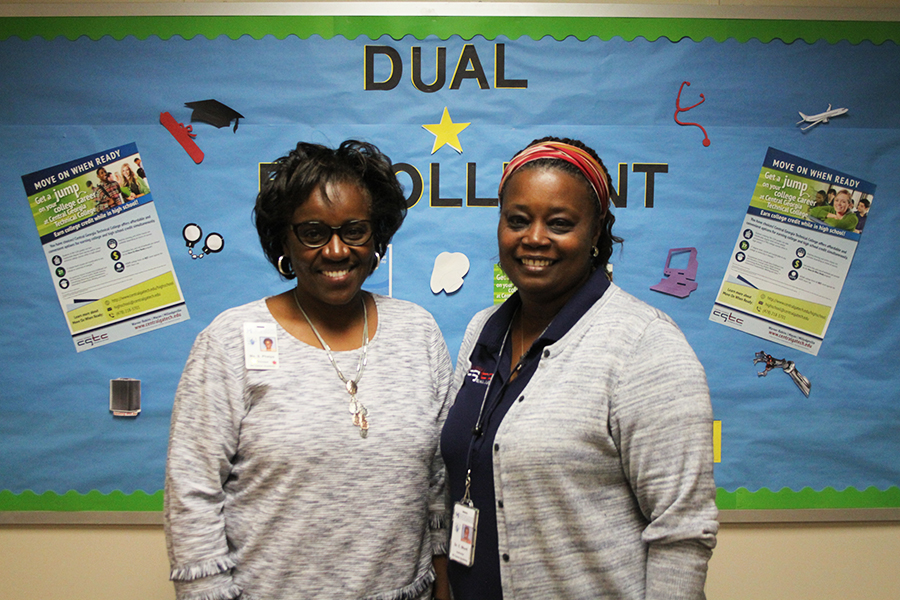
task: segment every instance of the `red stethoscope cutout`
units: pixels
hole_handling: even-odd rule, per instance
[[[690,125],[700,128],[704,135],[703,145],[706,147],[710,146],[710,140],[704,127],[698,123],[679,121],[678,115],[682,112],[686,112],[696,107],[705,102],[705,97],[703,93],[699,94],[700,98],[699,102],[691,106],[684,108],[680,107],[680,98],[684,85],[691,86],[690,82],[684,81],[682,83],[676,98],[676,110],[674,115],[674,119],[676,123],[683,126]]]

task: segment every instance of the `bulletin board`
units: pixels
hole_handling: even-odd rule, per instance
[[[884,519],[900,518],[900,371],[893,362],[900,353],[900,268],[889,251],[900,215],[900,23],[611,17],[137,16],[0,18],[0,235],[0,303],[4,324],[0,377],[0,519],[8,523],[36,513],[53,520],[81,513],[120,515],[116,519],[160,518],[169,418],[175,389],[194,337],[221,311],[289,288],[264,258],[250,217],[262,168],[302,140],[334,145],[350,137],[373,142],[392,158],[408,196],[409,214],[372,289],[416,302],[433,313],[454,356],[471,315],[493,302],[496,261],[496,189],[504,162],[533,139],[549,135],[578,138],[597,150],[612,172],[617,232],[626,242],[612,257],[615,284],[675,318],[706,369],[718,431],[717,502],[723,515],[743,513],[765,521],[798,512]],[[131,144],[136,146],[190,319],[78,352],[57,297],[58,279],[43,249],[21,176]],[[874,202],[820,352],[814,356],[723,326],[709,317],[769,147],[877,184]],[[697,249],[696,290],[683,299],[649,289],[660,281],[670,248]],[[463,253],[470,263],[461,288],[451,292],[430,288],[436,258],[442,252]],[[138,417],[116,417],[108,410],[111,379],[140,379],[143,407]],[[790,360],[813,384],[808,398],[779,370],[759,378],[753,356],[759,351]],[[184,103],[214,98],[243,115],[223,128],[195,120]],[[199,258],[200,246],[187,247],[185,225],[222,235],[224,248]],[[162,112],[192,132],[204,158],[198,164],[160,119]],[[802,131],[798,113],[821,114],[829,105],[850,110]]]

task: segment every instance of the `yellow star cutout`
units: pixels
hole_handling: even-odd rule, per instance
[[[449,114],[447,107],[445,106],[440,124],[426,124],[422,126],[436,137],[431,154],[433,154],[445,144],[449,145],[461,154],[463,151],[460,143],[458,139],[458,134],[471,124],[469,123],[453,123]]]

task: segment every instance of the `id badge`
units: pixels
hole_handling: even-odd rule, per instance
[[[450,559],[463,565],[469,567],[473,565],[479,509],[460,503],[456,503],[454,507],[449,554]]]
[[[276,335],[276,327],[274,323],[244,323],[244,343],[245,365],[248,370],[270,370],[279,368],[277,336]]]

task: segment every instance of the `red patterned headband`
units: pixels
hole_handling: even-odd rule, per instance
[[[599,200],[603,216],[607,213],[609,205],[609,194],[606,175],[598,162],[587,152],[572,145],[560,142],[549,141],[530,146],[519,153],[510,161],[504,170],[499,187],[501,192],[507,180],[522,166],[533,161],[546,158],[559,159],[574,165],[581,171],[593,188]]]

